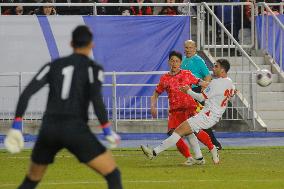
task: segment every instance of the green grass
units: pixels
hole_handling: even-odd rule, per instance
[[[284,147],[249,147],[247,148],[227,148],[220,152],[221,162],[219,165],[213,165],[210,159],[210,154],[203,150],[203,152],[207,161],[205,165],[199,166],[195,165],[190,167],[182,165],[185,160],[176,150],[170,150],[163,153],[157,158],[151,161],[147,160],[139,149],[124,149],[113,151],[117,162],[122,172],[123,184],[125,189],[191,189],[195,188],[202,189],[263,189],[280,189],[284,188]],[[65,151],[59,153],[54,164],[50,166],[43,180],[38,188],[41,189],[81,189],[106,188],[106,184],[103,178],[78,162],[72,155]],[[14,189],[22,180],[27,169],[29,159],[30,151],[25,151],[16,155],[12,155],[0,150],[0,189]]]

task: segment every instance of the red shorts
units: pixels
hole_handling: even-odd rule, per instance
[[[181,123],[194,115],[195,115],[195,110],[185,109],[181,110],[174,111],[176,110],[174,110],[169,112],[168,121],[168,130],[169,130],[173,128],[177,128]]]

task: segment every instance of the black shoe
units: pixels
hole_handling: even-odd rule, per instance
[[[218,146],[217,144],[216,147],[218,151],[221,150],[222,150],[222,146],[219,142]]]

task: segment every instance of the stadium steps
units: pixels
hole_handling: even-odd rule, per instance
[[[256,91],[256,93],[254,93],[256,100],[255,110],[262,125],[269,131],[284,131],[284,80],[275,67],[272,62],[268,62],[265,55],[261,56],[253,56],[251,57],[258,66],[262,69],[267,69],[272,72],[272,84],[267,87],[261,87],[255,84],[252,89]],[[226,57],[231,63],[231,69],[229,73],[230,78],[235,82],[237,87],[238,87],[238,83],[250,83],[250,76],[237,73],[237,72],[242,70],[249,71],[249,64],[248,60],[242,57]],[[251,97],[249,92],[250,88],[250,85],[246,85],[241,88],[238,88],[244,97],[248,102]],[[253,82],[255,82],[255,77],[253,77]],[[219,56],[214,59],[220,58]]]

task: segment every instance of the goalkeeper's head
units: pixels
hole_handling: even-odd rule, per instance
[[[72,39],[71,44],[76,54],[76,52],[82,54],[86,54],[87,52],[87,56],[90,53],[94,45],[93,44],[93,35],[91,31],[88,26],[84,25],[79,25],[81,26],[77,26],[72,33]]]

